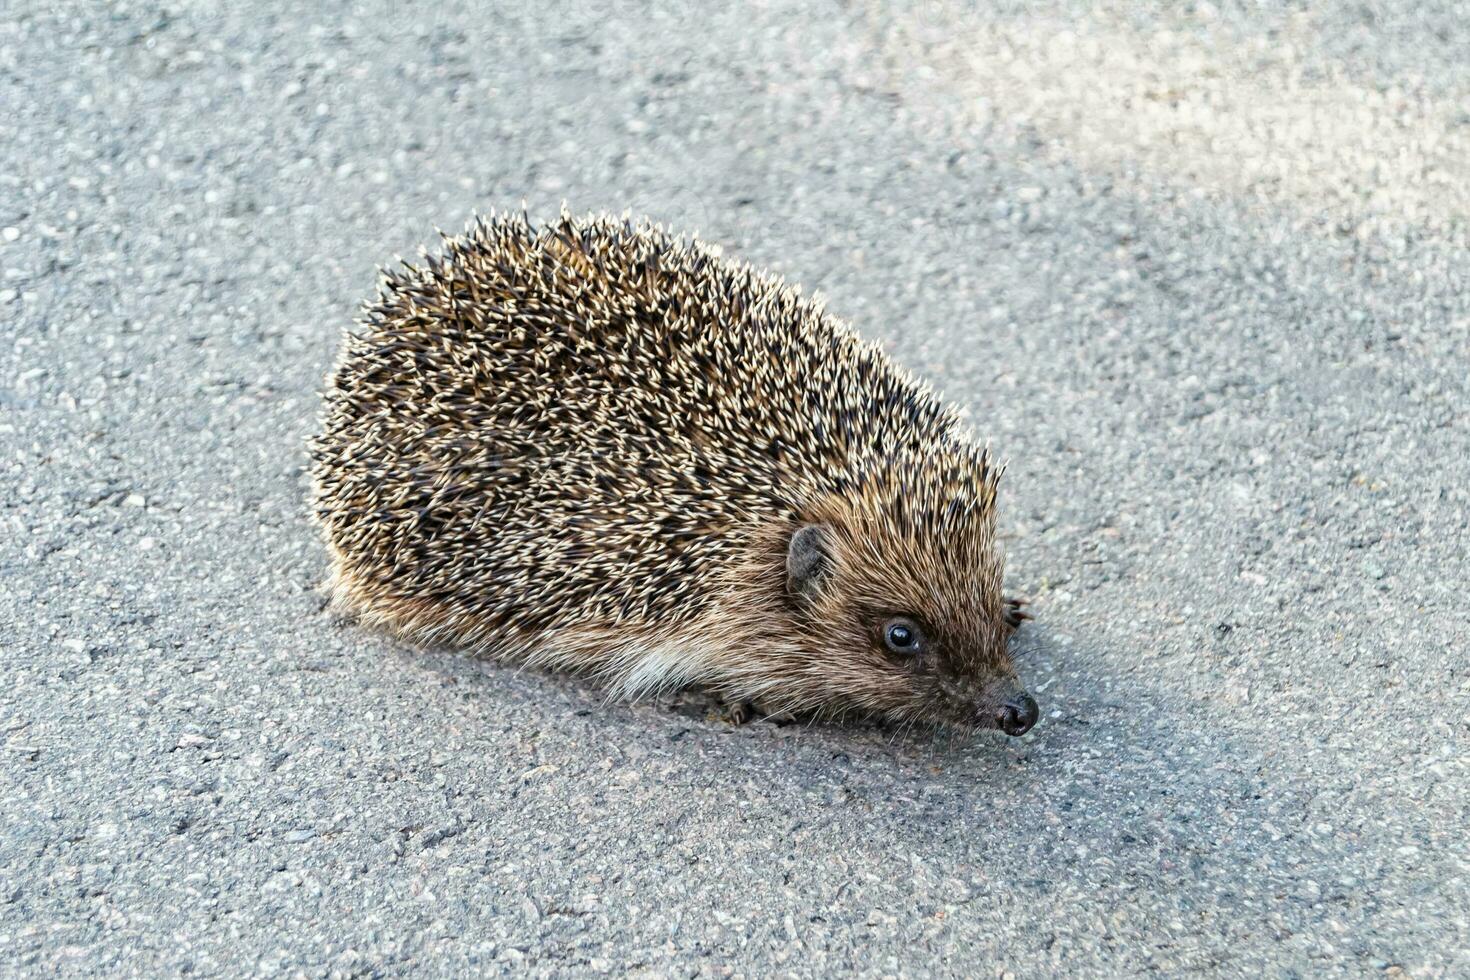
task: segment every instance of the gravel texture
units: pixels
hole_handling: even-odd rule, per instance
[[[1463,976],[1470,972],[1470,601],[1470,265],[1466,259],[1470,76],[1463,5],[1452,0],[1317,5],[1018,2],[951,4],[567,5],[202,2],[14,4],[0,12],[0,975],[559,973],[1008,975],[1162,973]],[[646,213],[799,281],[962,403],[1010,466],[1002,502],[1013,589],[1035,600],[1020,665],[1045,714],[1027,738],[959,741],[869,727],[723,726],[698,695],[663,704],[607,704],[585,683],[409,649],[321,612],[322,549],[304,517],[303,441],[316,424],[316,390],[377,265],[484,210],[521,205],[544,217],[561,206]]]

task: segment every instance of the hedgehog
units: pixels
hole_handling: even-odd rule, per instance
[[[860,716],[1021,736],[1035,724],[1039,707],[1017,680],[1008,641],[1029,613],[1002,592],[1003,559],[996,538],[997,485],[1003,470],[932,390],[802,292],[691,237],[676,236],[650,221],[563,213],[558,220],[534,225],[525,214],[478,216],[460,236],[443,236],[440,252],[382,271],[377,298],[364,306],[326,388],[324,425],[311,444],[312,509],[330,552],[328,591],[337,608],[414,641],[456,646],[487,657],[590,675],[615,696],[634,698],[694,686],[717,694],[737,722],[758,712],[825,718]]]

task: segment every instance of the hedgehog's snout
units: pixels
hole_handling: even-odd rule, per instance
[[[995,713],[995,725],[1010,736],[1019,736],[1024,734],[1034,726],[1039,716],[1039,705],[1028,692],[1020,691],[1008,698]]]

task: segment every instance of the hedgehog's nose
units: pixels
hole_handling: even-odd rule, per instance
[[[1036,701],[1028,693],[1020,692],[1009,699],[999,710],[996,716],[998,727],[1007,734],[1013,736],[1023,735],[1033,727],[1039,716],[1039,708]]]

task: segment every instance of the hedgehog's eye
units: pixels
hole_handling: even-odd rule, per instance
[[[917,653],[924,647],[924,637],[922,631],[912,620],[904,617],[896,617],[885,624],[883,630],[884,641],[889,650],[898,654],[911,655]]]

